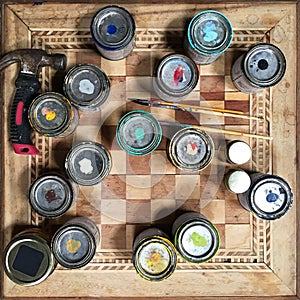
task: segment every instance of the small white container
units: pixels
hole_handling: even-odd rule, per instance
[[[233,193],[237,194],[246,192],[250,187],[251,183],[251,181],[250,176],[243,170],[239,169],[235,170],[232,170],[228,172],[225,176],[225,185],[228,190]]]
[[[227,153],[226,151],[227,160],[231,163],[237,165],[241,165],[246,163],[251,159],[252,155],[252,150],[251,148],[246,142],[238,140],[237,140],[230,142],[227,147]]]

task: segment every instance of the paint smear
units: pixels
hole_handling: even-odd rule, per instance
[[[57,200],[61,200],[62,198],[56,195],[55,191],[52,189],[51,189],[47,191],[45,195],[45,198],[48,203],[50,203]]]
[[[144,129],[140,127],[135,130],[135,135],[137,139],[138,140],[142,140],[144,138],[145,134]]]
[[[179,66],[179,68],[178,66],[174,72],[174,74],[173,78],[176,85],[176,86],[180,85],[178,84],[185,81],[184,77],[184,73],[182,67]]]
[[[147,262],[148,268],[152,270],[153,272],[157,273],[157,274],[162,272],[166,269],[167,265],[166,261],[164,259],[160,253],[156,252],[153,251],[150,255],[149,259]]]
[[[92,161],[86,158],[83,158],[80,162],[79,160],[80,170],[81,172],[85,174],[91,174],[93,171],[93,167],[91,162]]]
[[[194,246],[201,247],[205,247],[207,245],[207,241],[206,238],[196,232],[195,233],[194,231],[190,237],[190,242],[193,242]]]
[[[46,120],[51,121],[56,117],[56,115],[55,111],[51,110],[46,107],[43,107],[41,111],[43,116],[45,116]]]
[[[196,143],[192,142],[191,141],[188,145],[187,143],[187,151],[186,149],[187,154],[192,155],[196,155],[198,153],[198,149]]]
[[[90,95],[94,93],[95,89],[95,87],[93,83],[89,80],[88,79],[84,79],[80,81],[79,86],[79,90],[81,93]]]
[[[216,31],[216,26],[213,22],[209,21],[211,22],[207,22],[205,27],[203,28],[203,32],[205,33],[204,37],[204,41],[208,43],[213,41],[217,39],[218,35],[218,33]]]
[[[68,252],[74,254],[72,253],[76,253],[79,250],[81,246],[81,242],[77,240],[71,239],[67,241],[66,248]]]

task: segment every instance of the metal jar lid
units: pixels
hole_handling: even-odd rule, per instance
[[[95,185],[102,181],[109,173],[111,169],[112,163],[110,154],[106,148],[102,145],[98,143],[90,142],[81,142],[73,147],[68,153],[66,157],[65,164],[65,168],[68,175],[73,181],[80,185],[86,186],[90,186]]]
[[[244,72],[247,79],[253,84],[259,87],[270,87],[276,84],[281,80],[285,73],[286,67],[286,62],[285,58],[283,54],[279,48],[271,44],[261,43],[251,47],[244,57],[242,63],[242,68]]]
[[[32,126],[37,132],[46,136],[53,137],[57,136],[63,133],[68,130],[71,125],[73,114],[72,108],[70,102],[62,95],[58,93],[47,92],[40,95],[34,99],[29,108],[29,120]]]
[[[135,23],[133,18],[129,12],[125,9],[121,7],[117,6],[107,6],[98,11],[93,18],[90,27],[91,34],[94,41],[96,45],[106,50],[117,50],[121,49],[125,47],[134,39],[135,31]]]
[[[264,219],[271,220],[277,219],[281,217],[286,214],[291,207],[293,202],[293,194],[291,189],[289,185],[285,180],[278,176],[272,175],[265,175],[257,179],[252,183],[248,197],[251,209],[257,216]]]
[[[221,13],[217,11],[210,10],[206,10],[201,12],[194,17],[189,24],[188,31],[188,39],[189,43],[195,50],[201,54],[208,56],[218,55],[226,50],[230,45],[232,41],[233,33],[232,26],[229,20]]]
[[[55,257],[59,264],[67,268],[78,268],[82,267],[86,265],[91,261],[94,256],[96,251],[96,247],[97,243],[93,235],[84,227],[80,225],[66,224],[57,231],[53,237],[52,242],[52,250]]]
[[[30,187],[29,194],[29,201],[33,209],[39,214],[45,217],[52,218],[58,217],[64,214],[71,206],[74,200],[75,195],[73,194],[73,190],[67,180],[60,176],[56,175],[52,175],[48,174],[40,177],[35,180]]]
[[[178,54],[171,54],[164,57],[160,62],[158,66],[154,75],[154,80],[157,87],[160,90],[164,93],[171,96],[171,97],[178,96],[179,100],[183,100],[180,98],[185,96],[192,92],[196,86],[199,78],[199,74],[197,66],[190,58],[184,55]],[[164,99],[164,100],[168,101],[168,99]]]
[[[63,88],[66,95],[70,100],[74,106],[84,111],[96,111],[100,109],[108,99],[110,91],[110,83],[109,79],[105,73],[102,69],[94,65],[90,64],[80,64],[71,68],[66,75],[64,79],[64,83]]]
[[[190,262],[197,263],[201,263],[206,261],[210,259],[215,255],[219,248],[219,235],[217,230],[214,225],[205,219],[194,219],[187,222],[180,226],[176,232],[174,237],[175,243],[176,248],[183,258]]]
[[[39,236],[32,234],[21,234],[10,242],[6,248],[4,255],[4,268],[7,275],[12,281],[20,285],[26,286],[30,286],[38,284],[45,280],[53,271],[55,263],[54,257],[46,240]]]
[[[160,281],[169,277],[174,271],[176,267],[177,260],[176,251],[172,243],[167,239],[163,237],[157,236],[152,237],[143,239],[139,244],[136,250],[133,254],[133,263],[138,274],[145,279],[152,281]]]
[[[145,111],[138,110],[134,110],[129,112],[122,117],[119,122],[117,127],[116,132],[117,141],[119,145],[123,150],[132,155],[146,155],[150,153],[155,150],[158,146],[161,140],[162,136],[162,129],[160,124],[156,118],[151,114]]]
[[[240,165],[245,163],[249,161],[250,160],[252,155],[252,151],[250,147],[246,142],[237,140],[235,141],[230,142],[227,148],[227,157],[230,162],[234,164]]]
[[[213,158],[214,154],[214,144],[212,138],[203,131],[195,128],[183,128],[176,133],[172,138],[169,145],[168,150],[168,154],[170,159],[175,166],[180,169],[187,171],[194,172],[199,171],[205,168],[209,165]]]

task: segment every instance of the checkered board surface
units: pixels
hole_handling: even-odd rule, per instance
[[[140,157],[130,156],[120,149],[117,143],[115,133],[118,121],[125,112],[137,109],[149,111],[160,120],[188,124],[197,124],[225,129],[249,132],[251,123],[247,120],[204,114],[193,114],[161,108],[152,108],[136,104],[126,100],[130,97],[152,99],[157,98],[152,88],[152,76],[155,67],[160,58],[174,51],[160,49],[149,51],[140,50],[136,48],[130,56],[120,61],[111,61],[104,59],[91,45],[91,49],[71,50],[55,50],[56,53],[66,53],[68,61],[68,68],[80,63],[90,63],[101,67],[110,78],[111,86],[110,101],[101,112],[91,113],[80,113],[80,123],[75,133],[63,139],[47,139],[37,136],[45,155],[32,160],[32,181],[43,168],[63,170],[66,153],[78,142],[87,140],[101,142],[111,153],[113,166],[109,176],[101,183],[92,187],[80,187],[79,197],[75,205],[61,218],[54,220],[44,220],[33,212],[32,223],[36,225],[44,224],[48,228],[56,227],[75,215],[88,217],[95,221],[101,231],[101,239],[97,253],[123,253],[129,259],[135,235],[148,226],[153,225],[160,227],[170,234],[172,222],[184,210],[201,212],[218,228],[221,242],[219,255],[225,259],[225,253],[233,251],[241,251],[245,257],[252,246],[251,215],[241,207],[235,195],[227,191],[223,182],[223,175],[231,168],[224,156],[226,141],[237,137],[218,134],[211,135],[214,139],[216,151],[213,161],[205,170],[195,173],[186,173],[175,168],[169,161],[166,154],[167,142],[174,133],[174,128],[163,125],[163,137],[159,146],[152,154]],[[208,106],[243,111],[250,114],[250,100],[248,95],[238,92],[232,84],[230,73],[232,63],[241,53],[240,49],[232,48],[227,51],[213,64],[199,67],[200,79],[195,89],[184,102],[194,105]],[[51,69],[44,74],[43,88],[47,90],[62,92],[63,72],[51,74]],[[251,162],[241,167],[250,170]],[[242,137],[246,142],[250,143],[250,139]]]

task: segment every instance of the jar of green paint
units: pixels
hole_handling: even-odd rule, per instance
[[[174,244],[177,250],[182,257],[189,262],[194,263],[202,263],[207,261],[211,259],[217,252],[219,248],[220,241],[219,234],[216,228],[206,217],[199,213],[195,212],[185,212],[174,221],[172,228],[172,233],[174,241]]]
[[[139,110],[135,110],[129,112],[123,116],[120,120],[116,129],[116,133],[117,141],[120,147],[130,155],[140,156],[149,154],[155,150],[158,146],[161,141],[162,135],[162,129],[160,124],[156,118],[151,114],[145,111]]]

